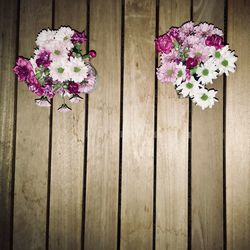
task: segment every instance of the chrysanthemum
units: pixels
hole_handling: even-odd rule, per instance
[[[192,99],[194,103],[202,108],[202,110],[209,107],[210,108],[218,101],[216,97],[217,91],[213,90],[214,89],[208,90],[204,88],[202,89],[198,89],[200,90],[196,92],[193,99]]]
[[[69,52],[66,47],[64,42],[60,41],[58,41],[54,40],[53,42],[49,43],[44,46],[47,50],[51,52],[51,54],[50,56],[52,61],[59,60],[64,60],[68,58],[68,54]]]
[[[176,69],[177,64],[174,62],[169,62],[171,63],[163,64],[158,68],[157,73],[158,80],[159,80],[163,83],[175,83],[177,76],[177,67]]]
[[[201,37],[205,37],[210,36],[213,34],[214,29],[214,25],[212,24],[204,23],[200,23],[200,24],[195,26],[194,29],[195,33]]]
[[[60,41],[64,43],[66,48],[69,50],[73,48],[74,46],[71,40],[72,35],[73,37],[74,31],[69,27],[61,27],[57,32],[55,36],[55,39],[58,41]]]
[[[229,51],[221,57],[221,59],[218,64],[219,72],[219,74],[223,74],[224,72],[228,77],[229,73],[230,72],[235,72],[235,68],[236,68],[235,62],[237,61],[237,57],[235,55],[234,51]]]
[[[172,51],[171,49],[171,52],[167,54],[166,53],[162,53],[160,56],[161,63],[163,64],[167,64],[167,63],[176,61],[176,60],[178,57],[178,53],[177,51],[173,49]]]
[[[194,77],[191,77],[190,80],[187,80],[179,85],[176,89],[177,91],[181,91],[179,92],[184,96],[182,97],[186,97],[188,96],[193,97],[199,90],[200,85],[199,82],[194,79]]]
[[[197,44],[198,44],[202,43],[204,39],[202,40],[198,37],[194,35],[190,35],[188,36],[187,36],[183,42],[183,47],[187,47],[189,48]]]
[[[217,78],[218,74],[216,65],[214,61],[215,60],[210,59],[203,64],[202,64],[198,67],[196,72],[199,77],[199,79],[203,84],[212,83],[213,83],[213,80]]]
[[[47,44],[48,44],[54,40],[56,33],[56,31],[48,29],[46,30],[42,30],[38,35],[36,41],[37,46],[42,47],[43,47]]]
[[[187,22],[182,25],[179,30],[179,36],[182,41],[186,39],[186,37],[190,35],[194,30],[194,23],[190,21],[191,22]]]
[[[87,77],[88,69],[88,68],[84,61],[80,58],[75,58],[71,57],[69,63],[69,75],[71,80],[75,82],[81,82]]]
[[[97,73],[93,66],[91,64],[87,64],[88,69],[88,73],[87,77],[81,85],[79,89],[80,92],[83,93],[89,93],[93,91],[94,90],[95,90],[97,83]]]
[[[209,57],[209,53],[210,47],[208,47],[202,44],[196,44],[190,48],[189,53],[189,57],[196,58],[198,59],[198,62],[203,62],[207,61]]]
[[[56,61],[52,62],[49,68],[50,70],[50,75],[54,81],[64,82],[65,81],[69,80],[69,68],[68,61],[66,60],[59,60],[61,61]]]
[[[175,82],[176,85],[178,86],[183,81],[186,79],[186,66],[181,63],[176,66],[177,70],[177,78]]]

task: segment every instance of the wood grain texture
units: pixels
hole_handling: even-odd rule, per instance
[[[77,104],[68,105],[72,107],[72,112],[64,114],[57,111],[58,107],[63,103],[60,97],[55,99],[53,106],[52,151],[51,176],[50,216],[49,248],[53,250],[58,249],[62,250],[71,249],[77,250],[81,249],[82,208],[83,173],[84,151],[84,135],[85,113],[85,100]],[[87,18],[87,8],[86,1],[76,0],[69,1],[67,0],[56,0],[55,5],[55,28],[58,28],[62,25],[71,27],[79,31],[85,30]]]
[[[15,77],[12,70],[14,63],[15,65],[17,30],[17,1],[12,0],[10,1],[0,1],[0,30],[1,34],[0,39],[0,249],[4,250],[10,248],[11,218],[12,214],[11,213],[12,207],[11,203],[12,181],[12,168],[14,160],[13,150],[13,138],[15,133],[14,129],[15,129],[14,121],[15,113]]]
[[[46,221],[47,189],[48,157],[49,133],[49,109],[39,107],[34,104],[35,95],[28,91],[26,84],[18,83],[17,122],[16,155],[15,189],[14,212],[14,238],[13,249],[17,250],[30,249],[45,249]],[[32,55],[35,44],[36,35],[42,29],[51,25],[52,15],[52,5],[50,0],[37,1],[29,0],[22,0],[20,8],[20,21],[19,54],[29,58]]]
[[[235,50],[238,57],[236,73],[229,76],[227,80],[227,87],[226,126],[226,164],[227,208],[227,241],[228,250],[242,250],[249,249],[250,243],[250,131],[250,114],[249,101],[250,91],[249,86],[250,82],[249,77],[249,61],[250,49],[249,45],[250,35],[250,1],[242,0],[237,1],[229,0],[228,5],[228,41],[231,48]]]
[[[112,0],[106,0],[105,3],[101,0],[92,0],[90,4],[90,47],[96,50],[98,54],[97,58],[92,61],[98,72],[98,86],[95,92],[89,94],[88,145],[87,178],[86,201],[85,247],[85,249],[91,250],[100,249],[116,249],[117,243],[117,223],[118,201],[119,144],[120,114],[120,65],[121,43],[120,39],[121,35],[121,6],[120,1]]]
[[[121,230],[121,249],[142,250],[152,249],[153,207],[153,178],[154,156],[154,83],[155,75],[154,44],[153,44],[155,33],[155,1],[151,0],[140,1],[128,0],[125,3],[125,18],[124,83],[123,116],[123,138],[122,181]]]
[[[187,212],[188,162],[188,117],[189,105],[187,99],[179,99],[173,86],[162,84],[159,81],[158,86],[157,141],[157,183],[156,196],[156,250],[171,249],[175,250],[187,248]],[[159,27],[159,34],[163,34],[172,26],[178,26],[190,18],[190,0],[170,0],[160,2]]]
[[[211,109],[202,110],[200,107],[193,105],[192,120],[192,181],[192,245],[193,249],[222,249],[223,245],[223,77],[221,77],[213,84],[208,87],[218,90],[217,96],[220,101]],[[193,5],[193,18],[196,23],[205,22],[213,23],[222,29],[224,28],[224,1],[212,0],[194,0]]]

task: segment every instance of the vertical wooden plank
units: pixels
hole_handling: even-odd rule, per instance
[[[26,84],[18,83],[17,122],[16,155],[15,189],[14,212],[14,238],[13,249],[45,249],[46,221],[47,187],[48,159],[49,131],[49,109],[36,106],[34,102],[35,95],[28,91]],[[27,0],[22,0],[20,8],[20,21],[19,54],[28,57],[32,55],[35,44],[36,35],[42,29],[51,25],[52,14],[52,6],[50,0],[37,1]]]
[[[157,131],[157,161],[156,218],[156,249],[187,249],[187,211],[188,207],[187,203],[188,185],[188,117],[189,105],[187,99],[179,99],[173,85],[169,85],[158,83],[158,98]],[[167,1],[160,1],[159,28],[159,33],[162,34],[172,26],[179,26],[190,18],[190,0],[169,0]]]
[[[94,62],[98,72],[98,78],[99,82],[97,90],[89,95],[88,130],[87,186],[86,193],[86,214],[85,237],[85,249],[91,250],[100,249],[116,249],[117,241],[117,216],[118,196],[119,148],[120,92],[120,58],[121,16],[121,2],[116,0],[107,0],[104,2],[101,0],[92,0],[90,4],[90,47],[97,50],[98,55]]]
[[[154,157],[154,104],[155,58],[153,42],[155,35],[155,0],[138,1],[132,0],[127,0],[125,3],[125,27],[124,60],[124,71],[123,132],[122,189],[121,222],[121,249],[131,249],[144,250],[152,248],[153,207],[153,179]]]
[[[0,41],[0,202],[0,249],[9,249],[10,245],[11,221],[11,213],[12,207],[11,203],[12,183],[12,168],[14,160],[13,157],[14,147],[13,142],[15,131],[14,119],[15,115],[15,77],[12,70],[13,65],[15,64],[17,36],[17,12],[18,10],[17,1],[13,0],[9,1],[0,1],[0,30],[1,34]]]
[[[222,249],[223,245],[223,77],[221,77],[211,86],[218,90],[217,96],[220,101],[211,109],[207,109],[203,111],[200,107],[193,105],[192,120],[192,193],[192,245],[193,249]],[[224,1],[210,0],[194,0],[193,5],[193,18],[196,23],[205,22],[213,23],[217,26],[223,29],[224,25]]]
[[[250,187],[249,183],[250,177],[250,114],[249,101],[250,91],[249,86],[250,82],[249,77],[249,60],[250,50],[249,46],[250,34],[250,2],[245,0],[239,0],[237,1],[229,0],[228,5],[228,41],[231,48],[235,50],[238,57],[237,65],[238,67],[236,73],[229,76],[227,81],[226,112],[226,162],[227,206],[227,245],[229,250],[241,250],[249,249],[250,243]]]
[[[72,112],[63,114],[57,111],[61,104],[61,98],[56,98],[53,105],[52,150],[51,177],[50,215],[49,246],[50,249],[72,249],[77,250],[81,249],[82,204],[83,174],[84,150],[84,135],[85,113],[85,100],[78,104],[72,105]],[[55,28],[58,28],[62,25],[66,26],[69,25],[73,28],[79,31],[83,31],[86,27],[87,11],[86,1],[76,0],[69,1],[67,0],[55,0]]]

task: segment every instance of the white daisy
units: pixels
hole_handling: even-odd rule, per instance
[[[33,71],[36,72],[35,70],[37,69],[36,59],[32,57],[31,56],[30,60],[29,60],[33,68]]]
[[[69,27],[61,27],[57,32],[55,36],[55,39],[58,41],[60,41],[64,43],[66,48],[69,50],[73,48],[74,46],[72,42],[71,43],[71,38],[74,33],[74,31]]]
[[[202,110],[209,107],[210,108],[218,101],[215,96],[216,96],[217,92],[218,91],[212,90],[214,89],[208,90],[204,88],[202,89],[198,89],[200,90],[196,92],[193,99],[192,99],[194,103],[202,108]]]
[[[235,62],[237,61],[237,57],[235,55],[234,51],[232,51],[228,49],[227,50],[223,48],[222,50],[219,50],[214,53],[214,55],[218,69],[219,69],[219,75],[222,75],[224,72],[228,77],[229,73],[230,72],[235,72],[235,68],[236,68]]]
[[[68,55],[69,51],[68,51],[66,46],[64,42],[55,40],[54,41],[47,44],[44,47],[51,52],[51,57],[52,61],[57,60],[64,60],[68,58]]]
[[[71,57],[69,63],[69,75],[71,80],[78,83],[83,81],[87,76],[88,71],[88,67],[87,66],[81,58],[75,58]]]
[[[61,61],[56,61],[52,62],[50,66],[49,67],[50,71],[50,75],[54,81],[58,81],[63,82],[69,80],[69,73],[68,68],[69,70],[69,64],[67,60],[59,60]]]
[[[200,85],[198,81],[196,81],[194,77],[191,77],[190,80],[187,80],[179,85],[176,89],[177,91],[181,91],[179,92],[184,96],[182,97],[186,97],[188,96],[192,97],[196,94],[195,93],[199,91],[199,89]]]
[[[57,32],[49,29],[46,30],[42,30],[38,35],[36,41],[37,46],[42,47],[43,47],[47,44],[54,40],[56,33]]]
[[[216,70],[217,70],[216,64],[215,63],[213,59],[214,58],[211,58],[203,64],[202,64],[198,67],[196,72],[199,77],[199,79],[203,84],[212,83],[213,83],[213,80],[217,78],[218,74]]]
[[[176,84],[177,86],[181,84],[181,82],[185,80],[186,78],[186,66],[181,63],[176,66],[177,70],[177,78],[175,82],[175,86]]]

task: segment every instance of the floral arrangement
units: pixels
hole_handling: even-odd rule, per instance
[[[35,104],[42,106],[51,106],[51,100],[57,94],[61,96],[63,100],[63,104],[57,110],[61,112],[67,112],[72,109],[66,104],[65,98],[68,98],[71,103],[78,103],[82,98],[79,94],[84,93],[88,93],[94,90],[96,85],[96,71],[90,62],[90,59],[96,57],[96,53],[93,49],[86,54],[83,54],[82,48],[82,44],[86,42],[87,38],[85,32],[79,32],[74,30],[69,27],[61,27],[57,30],[42,30],[38,35],[36,41],[37,46],[34,51],[34,55],[29,59],[22,57],[18,57],[14,69],[19,81],[25,81],[29,90],[36,94],[39,98],[35,99]]]
[[[231,72],[234,72],[236,67],[235,63],[237,59],[234,52],[229,49],[229,46],[224,44],[223,37],[223,32],[212,24],[205,23],[201,23],[197,25],[190,21],[185,23],[179,27],[172,27],[164,34],[155,39],[155,44],[156,50],[160,55],[160,65],[157,69],[157,78],[163,83],[174,83],[177,94],[183,97],[190,97],[194,103],[204,109],[209,107],[210,108],[219,100],[215,97],[217,92],[215,89],[208,89],[208,83],[212,84],[215,79],[224,73],[227,75]]]

